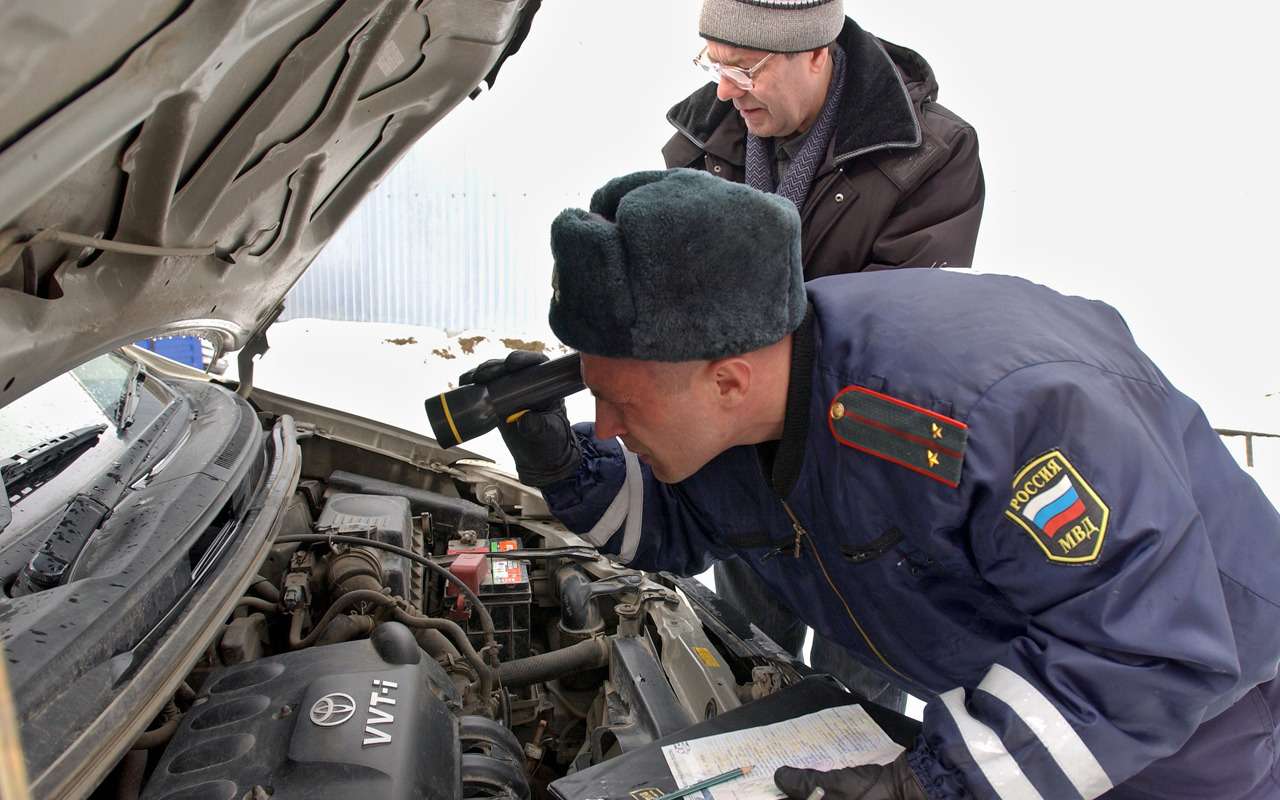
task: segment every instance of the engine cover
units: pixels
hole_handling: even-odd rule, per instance
[[[185,715],[144,790],[143,800],[240,800],[260,785],[275,800],[294,798],[457,798],[461,790],[458,725],[448,701],[456,701],[455,690],[443,668],[422,654],[410,631],[397,623],[383,623],[368,640],[310,648],[224,669],[209,676],[195,704]]]

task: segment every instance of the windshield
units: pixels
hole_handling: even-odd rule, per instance
[[[94,359],[50,381],[0,409],[0,463],[40,445],[85,429],[103,428],[101,435],[70,454],[75,457],[23,492],[15,485],[6,485],[6,492],[13,505],[13,523],[6,528],[5,534],[24,528],[23,519],[33,522],[62,507],[70,496],[79,491],[127,445],[132,431],[142,429],[169,401],[169,393],[160,381],[152,379],[140,385],[133,384],[137,369],[135,362],[117,353],[110,353]],[[121,418],[121,404],[127,401],[137,418],[135,425],[122,430],[116,427]]]

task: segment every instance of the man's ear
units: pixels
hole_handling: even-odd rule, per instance
[[[717,400],[723,407],[735,407],[743,403],[750,389],[753,376],[752,364],[746,359],[735,356],[710,362],[706,368],[710,377],[714,383]]]
[[[831,58],[830,50],[828,46],[824,46],[807,52],[802,55],[806,60],[806,66],[815,75],[821,73],[827,63]]]

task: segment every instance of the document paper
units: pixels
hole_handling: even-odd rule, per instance
[[[752,766],[751,774],[689,796],[706,800],[772,800],[785,797],[775,786],[772,776],[775,769],[784,765],[825,770],[868,764],[887,764],[903,752],[903,748],[891,740],[860,706],[852,705],[827,709],[808,715],[764,726],[725,733],[664,746],[663,753],[677,786],[684,787],[739,767]]]

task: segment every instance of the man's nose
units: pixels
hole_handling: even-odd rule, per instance
[[[726,77],[721,77],[717,86],[717,96],[719,100],[724,101],[731,100],[745,95],[746,91]]]
[[[595,436],[599,439],[607,439],[621,436],[626,432],[619,415],[608,404],[597,398],[595,417]]]

